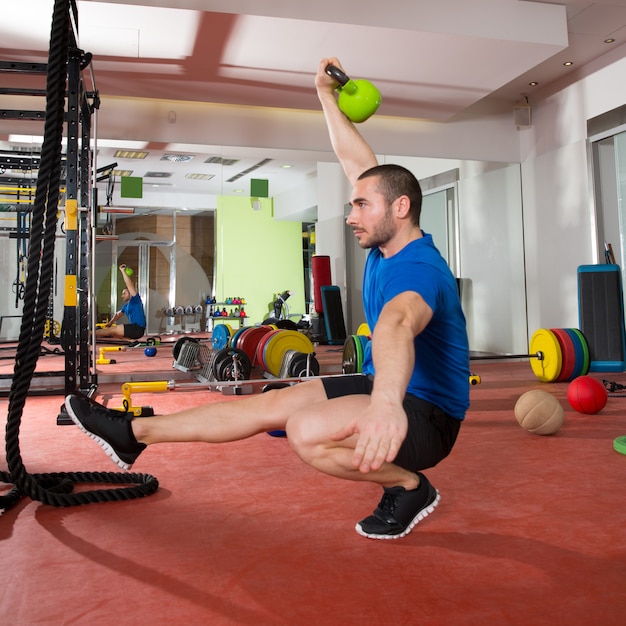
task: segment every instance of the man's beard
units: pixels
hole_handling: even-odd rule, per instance
[[[393,237],[397,232],[397,228],[392,217],[391,207],[387,206],[384,219],[376,227],[366,241],[359,241],[359,245],[363,248],[367,249],[386,245]]]

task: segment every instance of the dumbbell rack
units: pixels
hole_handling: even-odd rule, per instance
[[[217,307],[221,306],[224,307],[233,306],[233,303],[219,302],[213,302],[206,305],[206,323],[205,328],[206,332],[212,332],[215,322],[219,323],[224,321],[233,320],[239,321],[239,327],[241,327],[245,324],[245,320],[248,319],[248,315],[242,316],[216,316],[210,315],[210,309],[213,307]]]

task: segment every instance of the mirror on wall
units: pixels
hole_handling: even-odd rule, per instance
[[[242,296],[251,301],[251,310],[257,309],[248,323],[256,323],[269,316],[274,295],[287,289],[294,291],[292,311],[307,314],[303,234],[303,224],[315,224],[315,201],[300,202],[316,184],[319,158],[336,163],[333,154],[226,148],[217,146],[173,145],[154,151],[145,145],[98,141],[97,168],[110,165],[116,176],[113,187],[104,179],[97,183],[99,207],[108,207],[98,218],[98,237],[94,277],[98,320],[116,310],[122,285],[113,271],[121,261],[139,266],[138,280],[148,309],[150,332],[163,332],[171,322],[163,313],[168,306],[200,304],[221,285],[221,296]],[[405,165],[425,184],[425,226],[434,214],[442,217],[441,247],[464,287],[462,295],[473,350],[525,353],[527,341],[520,167],[516,164],[387,155],[382,160]],[[342,236],[337,258],[345,260],[346,274],[336,279],[345,288],[350,305],[345,316],[359,318],[361,263],[358,250],[349,251],[351,238]],[[280,216],[273,216],[270,199],[251,196],[251,179],[269,180],[268,196],[282,198]],[[225,247],[236,259],[220,260],[217,253],[225,231],[220,231],[220,217],[235,220],[233,240]],[[284,242],[297,237],[298,278],[281,277],[288,251]],[[0,147],[9,151],[37,150],[37,138],[11,138]],[[121,176],[141,178],[141,197],[122,197]],[[270,219],[295,232],[258,235],[268,223],[258,221],[265,214]],[[5,283],[4,315],[11,315],[11,283]],[[1,241],[8,259],[12,258],[13,247],[8,238]],[[345,198],[337,199],[340,220]],[[441,179],[451,172],[456,172],[454,181]],[[25,173],[6,171],[6,177]],[[61,277],[63,257],[58,258]],[[218,200],[227,198],[220,208]]]

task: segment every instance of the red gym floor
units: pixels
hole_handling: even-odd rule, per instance
[[[295,458],[286,440],[264,435],[232,444],[168,444],[146,450],[132,470],[157,476],[161,487],[156,494],[139,500],[58,508],[24,498],[0,517],[0,622],[19,625],[200,624],[222,625],[397,624],[428,626],[477,624],[532,625],[624,624],[626,609],[626,457],[613,451],[613,439],[626,434],[626,398],[612,397],[601,414],[584,416],[573,411],[566,401],[567,383],[543,384],[535,379],[527,362],[474,361],[473,369],[483,380],[471,390],[472,406],[451,456],[427,474],[442,494],[439,508],[403,540],[373,541],[357,535],[352,526],[375,507],[380,495],[375,486],[342,482],[315,472]],[[38,395],[27,398],[20,436],[21,453],[28,472],[117,471],[97,446],[74,427],[55,424],[63,397]],[[540,437],[521,430],[512,414],[515,401],[526,389],[546,389],[562,400],[566,422],[556,435]],[[153,407],[157,413],[225,399],[236,412],[238,397],[200,390],[176,390],[139,396],[133,403]],[[116,364],[98,368],[141,379],[141,372],[171,371],[171,346],[163,345],[157,358],[148,359],[138,350],[115,354]],[[324,347],[318,353],[325,372],[336,372],[341,364],[341,348]],[[113,407],[122,400],[118,382],[99,387],[100,398]],[[595,375],[625,384],[626,374]],[[7,414],[8,398],[2,398],[3,415]]]

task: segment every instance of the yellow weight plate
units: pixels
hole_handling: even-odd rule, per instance
[[[371,336],[371,333],[369,327],[367,323],[363,323],[359,325],[359,326],[356,333],[357,335],[361,335],[369,337]]]
[[[279,374],[284,354],[288,350],[309,354],[314,352],[313,345],[309,338],[297,331],[287,330],[281,330],[271,337],[265,345],[263,357],[268,372],[276,376]]]
[[[533,335],[530,342],[530,360],[531,368],[538,379],[544,382],[553,382],[559,377],[562,367],[563,361],[561,347],[555,334],[551,331],[547,329],[538,329]],[[536,353],[541,353],[542,358],[535,358]]]

